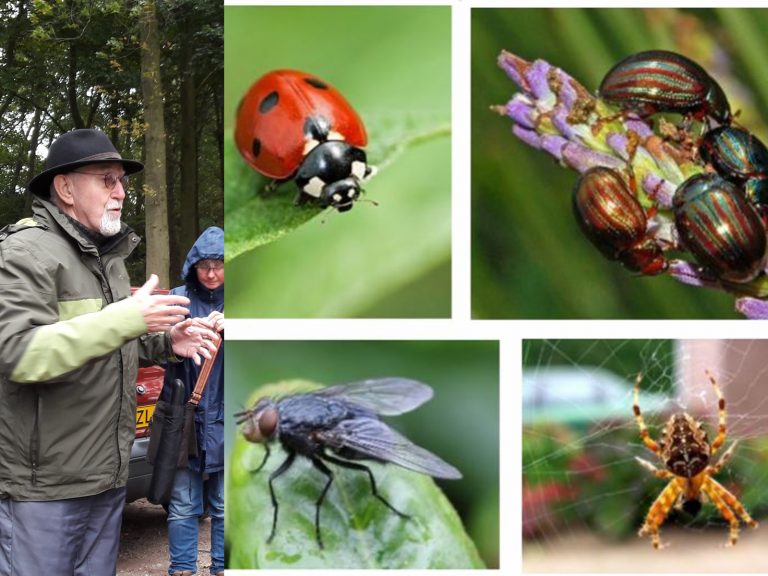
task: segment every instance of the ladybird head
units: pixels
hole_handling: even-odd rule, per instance
[[[242,424],[241,431],[246,440],[255,443],[263,443],[272,439],[277,432],[279,421],[279,413],[275,404],[270,398],[261,398],[251,409],[236,413],[237,421],[238,425]]]
[[[314,198],[322,208],[332,207],[341,212],[349,210],[361,194],[361,182],[371,171],[364,151],[341,140],[329,140],[315,146],[306,156],[295,177],[296,184],[303,193]]]

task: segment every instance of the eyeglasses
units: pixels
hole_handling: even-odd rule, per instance
[[[197,263],[194,267],[198,270],[206,272],[213,271],[218,272],[224,269],[224,263],[220,261],[204,260]]]
[[[97,176],[102,177],[104,182],[104,186],[109,190],[113,190],[118,182],[120,182],[124,190],[128,188],[129,178],[126,174],[121,177],[118,177],[113,174],[109,172],[104,174],[100,173],[87,172],[83,171],[79,171],[75,170],[74,172],[79,174],[83,174]]]

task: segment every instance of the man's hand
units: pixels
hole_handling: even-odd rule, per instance
[[[134,293],[132,297],[139,303],[144,320],[148,327],[147,332],[167,332],[175,325],[183,320],[190,312],[185,306],[189,304],[189,299],[183,296],[175,295],[152,295],[152,291],[156,288],[159,281],[157,275],[152,274],[145,284]]]
[[[173,352],[177,356],[192,359],[196,365],[201,365],[201,356],[207,359],[211,358],[212,354],[221,338],[210,326],[209,318],[190,318],[173,326],[170,331]]]

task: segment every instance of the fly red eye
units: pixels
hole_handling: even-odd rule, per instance
[[[278,413],[276,409],[272,407],[263,410],[258,419],[258,427],[261,434],[265,439],[271,437],[274,433],[277,427],[278,421]]]
[[[241,430],[241,432],[247,441],[255,443],[261,443],[264,439],[259,426],[259,418],[251,412],[243,423]]]

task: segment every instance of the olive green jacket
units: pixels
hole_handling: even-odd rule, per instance
[[[0,496],[21,500],[52,500],[92,495],[126,484],[130,451],[135,434],[136,384],[139,357],[148,364],[165,362],[172,353],[167,334],[145,334],[147,327],[139,307],[130,296],[130,284],[124,260],[139,243],[139,237],[126,226],[99,251],[52,202],[38,198],[33,201],[33,216],[0,233]]]

